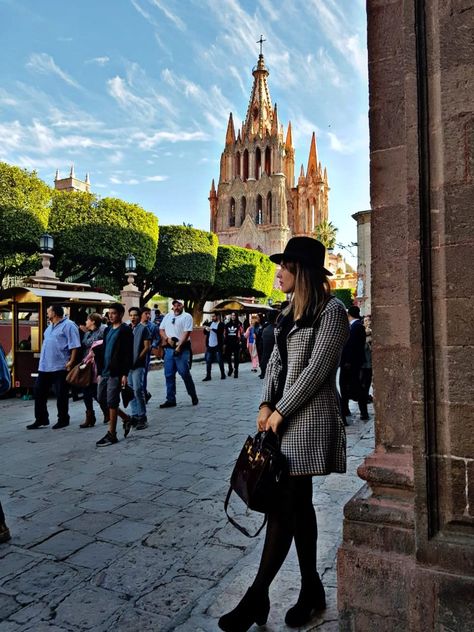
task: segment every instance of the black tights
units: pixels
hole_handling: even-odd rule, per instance
[[[312,500],[312,476],[292,476],[282,486],[280,503],[276,509],[269,513],[264,546],[258,572],[252,587],[258,592],[266,593],[286,558],[294,538],[300,568],[302,591],[306,586],[310,589],[314,584],[316,576],[317,527],[316,516]]]

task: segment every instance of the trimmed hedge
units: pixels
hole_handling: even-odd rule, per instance
[[[244,296],[265,297],[271,295],[275,273],[275,266],[266,255],[257,251],[230,245],[221,245],[218,249],[216,269],[216,276],[212,298],[224,298],[232,296]]]
[[[150,274],[152,286],[165,296],[177,296],[189,301],[193,301],[199,298],[214,284],[218,243],[217,237],[214,233],[185,226],[172,226],[161,226],[159,237],[155,266]]]

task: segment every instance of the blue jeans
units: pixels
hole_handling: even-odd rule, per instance
[[[221,372],[221,376],[225,376],[225,372],[223,359],[221,350],[217,347],[208,347],[206,351],[205,357],[206,365],[206,371],[207,377],[211,377],[211,367],[213,362],[217,361]]]
[[[174,350],[170,348],[164,348],[164,370],[166,382],[166,401],[176,403],[176,372],[180,375],[184,382],[187,392],[193,400],[197,398],[196,389],[190,371],[190,365],[191,353],[188,349],[183,351],[178,355],[174,355]]]
[[[128,375],[128,381],[134,392],[135,396],[130,405],[132,415],[136,417],[142,417],[146,416],[146,410],[145,387],[144,389],[146,371],[145,367],[140,367],[131,370]]]

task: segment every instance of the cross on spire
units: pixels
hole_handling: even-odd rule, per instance
[[[263,54],[263,42],[264,42],[267,40],[263,39],[263,35],[261,35],[260,39],[256,42],[260,44],[260,56],[264,55]]]

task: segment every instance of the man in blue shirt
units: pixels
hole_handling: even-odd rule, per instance
[[[47,316],[50,323],[45,331],[40,358],[38,376],[36,380],[34,391],[35,405],[35,422],[27,426],[27,429],[37,429],[49,425],[49,416],[47,408],[47,397],[52,386],[57,400],[58,420],[53,429],[63,428],[69,425],[68,398],[68,386],[66,382],[67,372],[74,366],[78,359],[78,353],[81,345],[78,327],[71,321],[64,317],[64,310],[62,306],[53,304],[47,310]]]

